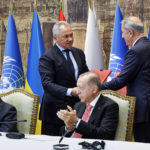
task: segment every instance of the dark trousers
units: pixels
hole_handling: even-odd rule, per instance
[[[139,142],[150,143],[150,122],[146,123],[148,122],[144,123],[136,123],[135,122],[133,131],[134,133],[134,138],[136,142]]]
[[[50,124],[52,123],[42,121],[42,129],[41,134],[55,136],[59,136],[60,132],[60,128],[64,125],[54,124]]]

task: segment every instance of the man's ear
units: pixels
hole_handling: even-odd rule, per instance
[[[94,94],[97,93],[98,89],[97,85],[94,85],[93,88],[93,92]]]
[[[57,36],[56,35],[57,34],[53,35],[53,38],[56,42],[57,40]]]
[[[134,31],[132,30],[128,30],[131,38],[132,37],[134,36]]]

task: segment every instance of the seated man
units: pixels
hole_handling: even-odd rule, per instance
[[[66,131],[64,130],[69,130],[67,135],[66,133],[66,136],[76,137],[79,138],[84,137],[82,138],[99,139],[103,139],[112,140],[114,139],[117,126],[118,122],[118,115],[119,109],[118,104],[113,101],[107,97],[103,96],[100,92],[101,88],[101,83],[99,78],[95,73],[91,72],[86,72],[88,73],[81,74],[77,82],[78,91],[78,95],[80,99],[81,102],[76,103],[74,111],[70,106],[68,106],[68,110],[61,110],[57,112],[58,117],[63,120],[66,126],[67,127],[62,127],[61,133],[62,131],[63,135]]]
[[[0,97],[0,123],[1,121],[0,126],[0,132],[17,132],[17,123],[11,123],[11,121],[17,121],[17,112],[15,107],[9,104],[2,101]],[[7,122],[8,123],[3,123],[3,122]]]

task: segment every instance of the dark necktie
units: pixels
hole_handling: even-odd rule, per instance
[[[90,113],[93,106],[89,104],[88,104],[84,113],[82,117],[82,120],[86,122],[88,122],[88,121],[90,117],[90,114],[92,113]],[[72,137],[77,138],[82,138],[82,135],[76,132],[75,132]]]
[[[75,71],[73,63],[70,57],[69,52],[71,50],[68,49],[63,51],[65,52],[67,57],[67,61],[73,73],[73,74],[75,78]]]

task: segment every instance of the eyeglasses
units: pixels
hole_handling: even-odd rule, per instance
[[[100,141],[95,141],[92,143],[91,143],[84,141],[85,142],[80,142],[79,145],[82,145],[82,149],[86,149],[99,150],[104,150],[105,146],[105,142],[104,141],[98,142]]]

